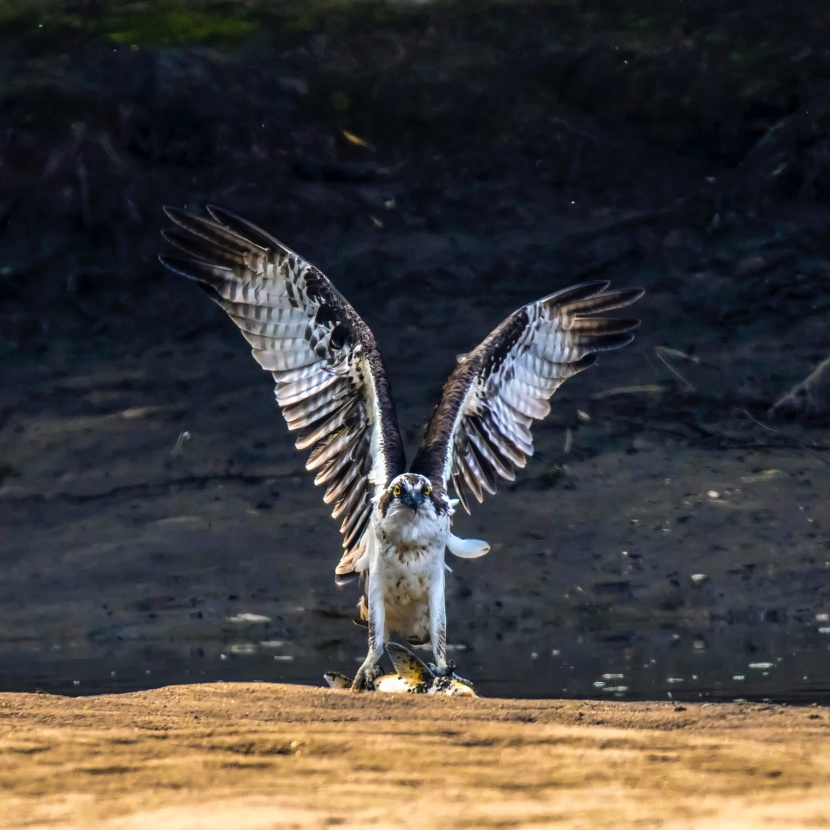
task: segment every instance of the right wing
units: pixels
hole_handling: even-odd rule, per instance
[[[638,320],[594,316],[630,305],[643,295],[640,289],[608,290],[609,282],[597,281],[572,286],[518,309],[499,325],[476,349],[462,357],[447,382],[412,465],[412,471],[428,476],[434,486],[442,484],[446,492],[450,480],[463,506],[469,512],[468,492],[481,502],[484,492],[495,493],[497,479],[514,480],[516,468],[523,468],[534,447],[530,429],[534,419],[544,418],[550,410],[549,399],[564,381],[596,362],[595,353],[621,348],[631,342]]]
[[[351,574],[364,549],[364,532],[369,524],[373,497],[405,468],[404,452],[386,371],[371,331],[345,299],[320,271],[253,224],[227,211],[209,206],[210,220],[170,207],[164,212],[177,227],[163,232],[164,238],[185,253],[189,258],[161,256],[161,262],[173,271],[194,280],[228,313],[252,347],[253,355],[262,368],[271,372],[276,382],[275,394],[290,431],[297,431],[296,447],[310,452],[306,468],[316,471],[315,484],[326,484],[324,502],[334,504],[333,517],[343,517],[342,528],[344,553],[335,573]]]

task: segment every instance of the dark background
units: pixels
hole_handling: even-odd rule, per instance
[[[319,682],[323,670],[353,671],[366,646],[363,632],[350,624],[357,592],[333,587],[339,537],[274,406],[270,386],[233,326],[199,292],[159,267],[161,205],[220,204],[259,223],[327,272],[372,327],[386,355],[410,455],[456,354],[471,349],[514,307],[587,277],[647,289],[638,341],[565,386],[535,433],[538,453],[518,482],[459,522],[459,533],[487,538],[494,550],[481,561],[454,560],[448,587],[449,636],[459,668],[486,694],[827,700],[830,695],[830,533],[827,377],[771,414],[770,406],[830,354],[827,227],[830,216],[830,9],[823,2],[358,2],[192,3],[3,3],[0,13],[0,688],[80,693],[221,678]]]

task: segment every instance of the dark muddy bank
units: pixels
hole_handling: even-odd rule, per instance
[[[830,353],[828,323],[828,14],[822,5],[684,4],[681,9],[533,4],[394,6],[363,4],[304,14],[287,5],[279,15],[253,4],[234,14],[211,4],[183,6],[185,18],[88,3],[58,14],[47,4],[31,14],[10,11],[0,95],[2,122],[0,313],[0,664],[3,689],[83,692],[217,678],[315,681],[327,669],[349,670],[364,646],[362,632],[350,624],[355,596],[331,584],[339,539],[273,405],[269,385],[231,325],[197,291],[160,272],[161,205],[218,203],[256,220],[326,271],[371,325],[385,351],[410,452],[457,353],[468,350],[515,306],[585,277],[647,288],[638,341],[558,392],[551,418],[536,430],[538,454],[518,483],[459,524],[494,545],[485,560],[455,563],[449,586],[450,637],[460,669],[487,694],[827,698],[829,689],[830,535],[826,417],[820,410],[783,422],[766,416],[774,401]]]

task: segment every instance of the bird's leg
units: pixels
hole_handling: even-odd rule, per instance
[[[376,689],[375,682],[385,673],[379,663],[377,664],[365,674],[365,690],[370,691],[375,691]]]
[[[383,655],[383,651],[388,637],[385,621],[385,608],[381,583],[373,571],[370,571],[367,595],[368,599],[368,653],[366,658],[356,674],[351,687],[353,691],[360,691],[366,688],[373,688],[373,669]]]
[[[458,677],[455,673],[456,664],[454,660],[449,660],[443,668],[439,668],[436,664],[430,663],[427,666],[430,672],[437,677],[452,677],[459,680],[463,680],[463,678]]]
[[[444,570],[442,565],[439,576],[433,579],[429,589],[429,611],[431,643],[435,662],[435,674],[446,674],[447,669],[446,652],[446,616]]]

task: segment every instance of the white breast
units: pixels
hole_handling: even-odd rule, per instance
[[[449,517],[445,515],[438,517],[431,504],[427,502],[419,508],[417,512],[407,507],[393,504],[385,516],[375,515],[373,522],[378,532],[378,538],[388,542],[406,547],[413,546],[425,549],[440,543],[445,545],[449,535]]]
[[[445,547],[449,533],[449,516],[437,516],[431,506],[421,506],[417,513],[406,507],[389,511],[385,517],[376,512],[372,523],[376,538],[373,561],[369,568],[374,569],[382,590],[388,628],[406,636],[418,639],[428,639],[429,623],[429,589],[433,581],[443,577]]]

